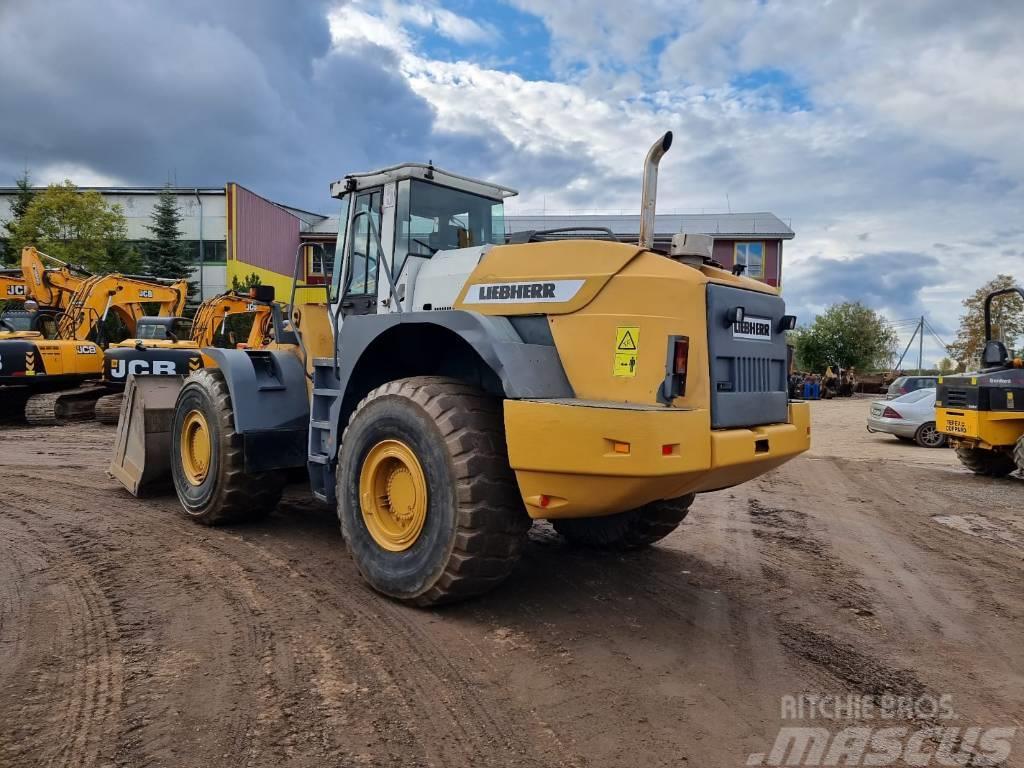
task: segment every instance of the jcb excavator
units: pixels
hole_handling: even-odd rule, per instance
[[[39,331],[45,335],[55,333],[56,315],[65,309],[71,297],[90,273],[42,253],[33,246],[22,249],[20,269],[0,271],[0,301],[20,302],[23,308],[13,309],[8,306],[0,317],[0,339],[7,337],[12,333],[28,331]],[[53,264],[48,267],[45,260]]]
[[[203,347],[226,346],[233,348],[243,343],[246,348],[257,349],[270,343],[271,306],[274,300],[273,286],[258,286],[246,294],[235,291],[229,291],[211,298],[200,305],[193,320],[179,317],[146,317],[138,321],[135,337],[110,345],[104,354],[103,382],[111,386],[122,388],[130,375],[146,374],[161,375],[185,375],[215,363],[202,353]],[[102,396],[95,404],[95,417],[102,423],[117,423],[123,398],[123,390]],[[228,317],[247,316],[250,322],[244,341],[237,340],[234,330],[226,329]]]
[[[26,284],[24,279],[20,270],[12,269],[0,270],[0,302],[24,302],[26,294]]]
[[[289,318],[274,317],[275,344],[259,349],[203,351],[218,363],[177,382],[167,377],[135,377],[129,385],[110,472],[135,491],[168,469],[185,517],[208,526],[249,520],[272,512],[293,469],[306,467],[313,496],[336,509],[349,554],[374,590],[420,606],[457,600],[492,589],[511,572],[532,519],[545,518],[569,541],[605,548],[633,549],[654,543],[677,528],[698,493],[727,488],[759,476],[809,448],[809,405],[787,399],[785,332],[796,325],[774,288],[723,269],[712,260],[710,237],[677,234],[668,253],[653,250],[657,165],[673,139],[669,132],[652,147],[646,159],[639,244],[595,239],[557,239],[559,232],[528,232],[506,240],[502,203],[514,190],[416,163],[348,176],[331,186],[342,205],[334,271],[324,303],[295,303],[303,286],[295,277]]]
[[[63,308],[45,331],[35,330],[6,334],[0,341],[0,396],[8,411],[24,408],[24,417],[32,424],[57,424],[70,419],[92,416],[94,402],[105,390],[96,386],[76,386],[87,379],[98,378],[102,370],[106,320],[112,312],[132,334],[147,304],[158,304],[160,313],[176,315],[183,309],[187,291],[186,281],[170,283],[115,274],[80,278],[77,289],[65,300],[62,296],[66,290],[57,286],[61,277],[25,275],[30,294],[55,301]]]

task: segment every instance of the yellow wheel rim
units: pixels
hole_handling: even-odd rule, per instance
[[[185,476],[189,483],[195,486],[201,485],[206,478],[209,470],[212,451],[212,446],[208,424],[204,415],[199,410],[191,410],[184,419],[180,440],[180,455]]]
[[[364,523],[375,542],[383,549],[393,552],[404,551],[413,545],[422,531],[426,520],[428,496],[424,472],[414,452],[403,442],[389,439],[379,443],[370,450],[362,465],[359,481],[360,503]]]

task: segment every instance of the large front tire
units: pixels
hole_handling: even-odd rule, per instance
[[[508,462],[500,401],[456,380],[439,377],[415,377],[390,382],[370,392],[353,413],[343,437],[337,472],[338,511],[342,533],[353,559],[363,578],[376,590],[397,599],[423,606],[455,601],[488,591],[503,581],[513,569],[530,523]]]
[[[242,435],[235,433],[233,409],[230,396],[222,371],[204,368],[188,378],[177,398],[171,434],[171,466],[174,485],[185,517],[209,526],[248,521],[264,517],[276,507],[282,494],[285,478],[282,472],[245,473]]]
[[[961,446],[956,449],[956,453],[962,464],[975,474],[994,477],[1003,477],[1009,474],[1017,468],[1014,458],[1008,454],[991,450]]]
[[[623,550],[637,549],[648,546],[662,539],[675,530],[687,515],[694,499],[694,493],[675,499],[656,501],[635,509],[604,517],[555,519],[551,522],[557,532],[573,543],[600,549]]]

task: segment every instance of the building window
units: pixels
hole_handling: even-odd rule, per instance
[[[744,275],[754,278],[761,279],[764,274],[764,242],[736,242],[734,250],[734,265],[742,265],[746,267]]]

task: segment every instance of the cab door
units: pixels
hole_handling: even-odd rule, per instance
[[[340,308],[342,316],[376,313],[378,297],[378,269],[381,257],[378,237],[382,230],[381,216],[383,193],[382,188],[358,192],[353,203],[351,234],[352,241],[346,273],[345,284],[342,291]]]

